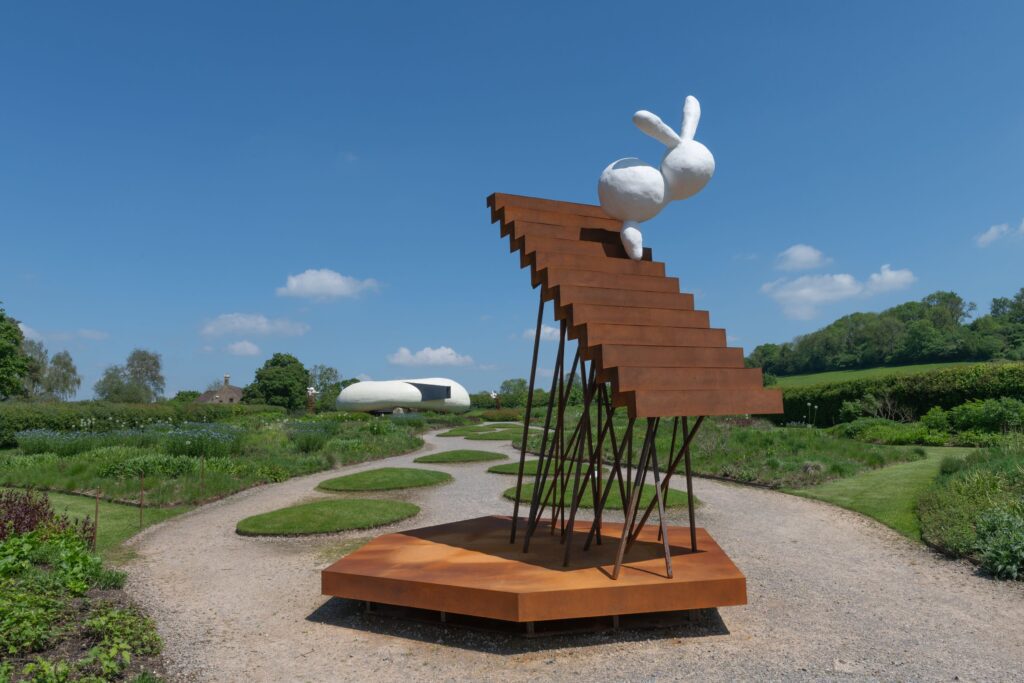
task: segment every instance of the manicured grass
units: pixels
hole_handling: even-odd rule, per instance
[[[869,368],[855,370],[837,371],[779,377],[776,386],[783,388],[792,388],[809,386],[819,384],[873,378],[891,375],[909,375],[959,365],[971,365],[977,363],[968,361],[966,362],[953,362],[897,366]]]
[[[518,475],[519,461],[493,466],[488,469],[488,472],[500,474],[513,475]],[[528,459],[524,465],[524,476],[536,476],[539,461],[536,459]],[[555,465],[553,462],[549,471],[550,473],[554,472]],[[586,472],[588,465],[584,464],[583,472]],[[607,466],[603,472],[608,472]]]
[[[507,459],[507,456],[497,453],[487,451],[471,450],[452,450],[421,456],[415,459],[414,462],[421,463],[459,463],[502,460]]]
[[[138,507],[108,502],[100,500],[96,553],[109,558],[121,543],[140,531]],[[89,497],[49,492],[47,495],[56,514],[66,514],[73,518],[93,518],[95,514],[95,500]],[[165,508],[143,507],[143,528],[158,523],[192,509],[186,505],[177,507]]]
[[[408,468],[386,467],[356,473],[326,480],[320,483],[317,488],[330,491],[363,491],[390,490],[437,485],[451,481],[452,477],[448,473],[431,470]]]
[[[666,507],[687,506],[687,493],[670,488],[666,501]],[[606,508],[610,509],[621,510],[623,506],[617,483],[612,489],[606,502]],[[646,507],[655,495],[654,485],[645,483],[641,497],[641,508]],[[529,502],[533,496],[534,484],[524,484],[520,498],[520,502]],[[579,505],[584,508],[593,508],[593,498],[589,485]],[[514,501],[516,491],[515,486],[503,491],[503,496]],[[572,496],[572,480],[565,493],[565,500],[567,507]],[[549,482],[547,488],[553,485]],[[557,496],[551,495],[552,500]],[[695,498],[695,503],[699,502]]]
[[[507,429],[503,430],[498,430],[490,432],[482,432],[474,434],[465,435],[466,440],[489,440],[510,441],[517,438],[521,438],[522,434],[522,429]]]
[[[965,448],[944,448],[932,447],[926,449],[926,457],[920,460],[892,465],[878,469],[862,472],[846,478],[827,482],[813,487],[787,490],[794,494],[824,501],[869,516],[911,538],[921,540],[921,526],[915,510],[919,498],[929,487],[938,475],[941,462],[947,456],[965,457],[972,449]]]
[[[297,505],[249,517],[237,523],[236,532],[241,535],[258,535],[287,536],[337,532],[355,529],[365,529],[385,525],[416,515],[421,509],[417,506],[403,501],[363,499],[346,499],[342,500],[326,500]]]

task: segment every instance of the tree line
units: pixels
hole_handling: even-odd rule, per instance
[[[940,291],[930,294],[919,301],[906,302],[878,313],[856,313],[840,318],[822,329],[781,344],[764,344],[755,348],[747,358],[747,366],[760,367],[772,375],[791,375],[895,365],[998,359],[1024,360],[1024,287],[1013,296],[992,299],[990,313],[972,319],[976,306],[951,291]]]

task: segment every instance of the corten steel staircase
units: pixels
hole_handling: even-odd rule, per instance
[[[694,309],[693,295],[679,292],[679,279],[666,276],[664,263],[653,261],[647,248],[641,261],[629,260],[620,241],[621,222],[608,216],[597,206],[497,193],[488,198],[492,222],[499,222],[501,235],[509,238],[511,251],[519,254],[521,267],[529,267],[533,286],[541,289],[530,381],[530,388],[511,538],[515,542],[544,305],[553,300],[556,320],[560,321],[560,339],[524,542],[525,551],[548,503],[552,511],[552,531],[560,521],[567,565],[575,515],[588,486],[593,494],[595,521],[583,549],[595,539],[600,543],[600,519],[610,490],[619,489],[626,517],[614,572],[617,578],[623,557],[656,506],[664,533],[664,500],[670,480],[681,460],[685,466],[688,492],[692,490],[689,446],[705,416],[782,413],[781,391],[764,388],[760,368],[745,368],[742,349],[727,347],[725,330],[710,327],[708,312]],[[584,404],[582,418],[567,438],[564,427],[565,406],[578,369],[583,388]],[[672,442],[663,467],[659,467],[656,440],[661,418],[672,418]],[[640,516],[640,492],[649,472],[657,494]],[[638,419],[646,423],[643,446],[633,467],[633,429]],[[614,412],[625,407],[629,419],[621,439],[615,434]],[[614,460],[606,483],[599,465],[607,442]],[[566,341],[579,342],[567,376],[565,360]],[[691,551],[697,552],[692,497],[690,507]],[[663,535],[668,576],[672,574],[668,540]]]

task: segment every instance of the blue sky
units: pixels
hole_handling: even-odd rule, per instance
[[[986,310],[990,299],[1024,287],[1024,53],[1019,46],[1024,4],[1013,3],[502,3],[5,3],[0,11],[0,301],[53,351],[70,349],[84,377],[82,399],[103,370],[140,346],[163,354],[168,393],[204,386],[226,372],[242,385],[273,351],[291,351],[304,362],[333,364],[343,375],[381,378],[448,375],[475,391],[527,373],[536,298],[485,210],[485,196],[496,191],[596,203],[596,178],[609,162],[628,155],[657,163],[663,149],[632,126],[631,113],[649,108],[677,127],[684,95],[697,95],[704,110],[697,136],[716,155],[717,173],[704,191],[644,224],[645,242],[739,346],[786,340],[855,310],[876,310],[941,289],[954,289]]]

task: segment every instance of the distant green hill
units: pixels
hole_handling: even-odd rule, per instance
[[[783,388],[805,387],[820,384],[874,378],[891,375],[903,375],[914,374],[947,367],[980,364],[972,361],[881,367],[853,370],[825,372],[819,373],[778,377],[776,386]]]

